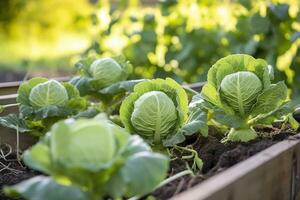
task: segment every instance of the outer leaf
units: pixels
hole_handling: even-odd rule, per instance
[[[89,83],[91,79],[92,78],[86,77],[76,76],[72,78],[69,82],[71,84],[75,86],[79,91],[81,96],[84,96],[89,94],[92,89],[91,88],[89,84]]]
[[[229,127],[236,128],[240,128],[245,126],[246,124],[245,120],[240,117],[236,115],[232,115],[228,114],[221,110],[217,109],[213,111],[213,119],[220,123]]]
[[[179,144],[185,141],[186,138],[185,137],[182,132],[178,131],[176,134],[172,135],[171,135],[165,139],[163,141],[163,146],[167,147],[171,147],[177,144]]]
[[[93,59],[91,58],[84,58],[86,59],[82,59],[78,61],[75,65],[76,69],[82,74],[86,76],[91,77],[91,75],[89,70],[91,63],[92,65]]]
[[[121,132],[122,130],[117,127],[112,125],[108,123],[99,123],[99,120],[82,120],[84,119],[76,121],[76,123],[69,121],[64,121],[57,124],[51,131],[51,154],[53,161],[67,168],[78,168],[87,170],[92,171],[97,171],[110,165],[116,153],[116,145],[114,137],[114,132]]]
[[[258,96],[257,102],[255,104],[251,112],[251,115],[255,117],[256,116],[261,114],[265,114],[271,112],[275,110],[281,105],[283,104],[283,103],[287,98],[287,90],[288,92],[287,86],[283,83],[285,82],[280,82],[276,84],[272,84],[271,86]]]
[[[25,151],[23,155],[23,160],[26,165],[33,169],[40,171],[44,173],[50,174],[51,172],[51,163],[50,150],[48,146],[44,143],[40,142],[35,145],[29,150]]]
[[[285,103],[278,108],[271,112],[264,115],[262,115],[253,123],[256,124],[260,124],[271,125],[275,120],[279,120],[283,117],[287,116],[293,113],[296,108],[298,103],[295,101],[290,101]]]
[[[67,92],[69,100],[70,99],[75,98],[79,98],[80,96],[80,94],[78,90],[75,86],[70,83],[64,82],[66,83],[62,83],[62,84],[65,88]]]
[[[69,102],[68,100],[67,107],[68,107],[75,110],[81,110],[86,109],[87,105],[87,101],[83,98],[80,97],[80,93],[78,89],[73,85],[70,83],[63,83],[64,88],[65,87],[68,94]]]
[[[24,105],[30,106],[29,97],[31,90],[33,87],[41,83],[48,81],[48,79],[40,77],[35,77],[37,78],[32,78],[31,80],[24,82],[21,84],[18,90],[18,93],[17,102]]]
[[[160,182],[164,180],[166,173],[168,169],[168,158],[160,154],[144,152],[135,154],[127,159],[125,165],[121,169],[121,173],[124,179],[127,184],[127,191],[126,196],[141,195],[147,194],[153,190]]]
[[[16,114],[9,114],[9,115],[2,117],[0,117],[0,123],[2,126],[18,130],[20,132],[29,132],[33,130],[29,128],[28,128],[25,121],[17,116]]]
[[[179,131],[180,132],[185,135],[191,135],[199,131],[203,136],[207,136],[208,134],[207,117],[207,113],[200,109],[198,109],[192,112],[191,113],[187,122],[186,123]]]
[[[137,135],[134,135],[130,137],[126,147],[124,151],[123,153],[122,151],[122,156],[123,156],[127,157],[136,154],[134,153],[145,152],[151,152],[151,148],[150,147],[147,143],[142,140],[142,138]]]
[[[126,73],[126,78],[131,74],[133,70],[133,66],[131,65],[129,61],[127,61],[125,57],[122,55],[118,55],[120,56],[116,56],[112,58],[117,61],[123,68],[125,75]]]
[[[113,94],[111,95],[117,94],[123,92],[132,92],[133,89],[135,85],[144,81],[146,80],[144,79],[140,79],[138,80],[134,80],[122,81],[111,85],[107,87],[100,90],[99,89],[99,93],[104,94]]]
[[[54,106],[48,106],[37,110],[35,113],[34,120],[39,120],[44,119],[50,117],[59,117],[61,118],[69,116],[73,114],[74,114],[74,110],[70,109],[70,108]]]
[[[74,119],[87,118],[92,118],[96,116],[98,113],[99,115],[99,110],[96,109],[91,107],[92,108],[89,108],[86,110],[80,112],[74,116],[73,117]]]
[[[218,91],[209,83],[208,83],[202,88],[201,95],[205,100],[219,108],[224,110],[226,112],[232,114],[234,114],[234,112],[226,103],[221,101],[220,95]]]
[[[4,188],[4,193],[9,196],[14,197],[18,197],[20,196],[28,200],[89,200],[88,195],[83,192],[78,188],[73,186],[67,186],[61,185],[55,182],[52,178],[43,176],[38,176],[22,182],[14,186]]]
[[[164,139],[163,144],[165,146],[173,146],[177,144],[181,143],[185,140],[185,136],[188,136],[198,132],[204,136],[206,137],[208,134],[207,115],[206,111],[205,111],[200,108],[194,108],[192,112],[191,112],[188,120],[183,127],[178,130],[176,134]]]

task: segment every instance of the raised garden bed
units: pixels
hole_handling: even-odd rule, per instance
[[[300,200],[300,135],[290,136],[296,133],[288,129],[280,130],[275,128],[273,129],[262,129],[257,131],[262,135],[270,134],[275,136],[272,138],[267,138],[243,144],[239,143],[232,143],[222,144],[217,134],[212,134],[208,139],[200,136],[190,136],[185,144],[194,146],[199,155],[204,160],[203,174],[198,174],[194,177],[187,176],[172,182],[152,193],[152,195],[158,199],[165,199],[172,198],[178,200],[191,200],[195,199],[216,200],[222,199],[227,200],[254,199],[263,200],[267,199],[294,200]],[[14,184],[36,175],[38,173],[21,166],[17,161],[13,161],[10,166],[14,171],[7,169],[1,170],[1,187],[5,184]],[[15,131],[1,127],[0,132],[2,143],[6,143],[15,148],[26,149],[37,140],[25,134],[19,134],[19,140],[17,140],[17,136]],[[171,161],[170,174],[174,174],[183,170],[186,167],[184,162]],[[16,94],[9,94],[0,97],[0,104],[15,103]],[[190,86],[194,89],[198,90],[204,84],[201,83]],[[16,108],[9,108],[4,114],[17,112]],[[11,199],[1,195],[1,200]],[[8,162],[2,159],[1,162],[6,165]],[[13,156],[8,159],[16,159]],[[211,133],[215,131],[212,128]],[[14,87],[18,87],[17,83]]]

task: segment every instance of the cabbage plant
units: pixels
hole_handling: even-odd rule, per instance
[[[162,145],[170,144],[172,140],[178,140],[176,133],[183,127],[188,117],[188,98],[184,89],[175,81],[169,78],[165,79],[167,80],[159,79],[149,80],[135,85],[134,90],[122,103],[120,110],[120,118],[126,129],[133,134],[138,134],[148,141],[150,143],[154,145]],[[182,142],[182,137],[179,141],[174,143]]]
[[[133,68],[129,61],[127,61],[122,55],[117,57],[109,58],[103,58],[97,59],[87,58],[83,59],[76,63],[76,67],[80,74],[79,76],[76,76],[70,80],[70,83],[76,87],[80,92],[81,96],[86,97],[94,101],[98,101],[101,111],[111,113],[115,111],[126,94],[128,92],[132,91],[134,85],[143,81],[143,79],[137,80],[126,80],[132,72]]]
[[[82,96],[89,95],[93,95],[95,96],[97,92],[99,94],[97,95],[106,94],[110,92],[102,89],[111,87],[113,85],[118,85],[127,79],[132,72],[133,68],[131,64],[122,56],[117,56],[119,57],[94,59],[92,58],[85,58],[79,61],[75,65],[76,69],[79,71],[80,75],[72,78],[70,82],[78,88]]]
[[[137,195],[143,195],[152,191],[165,178],[168,168],[169,159],[165,156],[157,153],[153,153],[148,145],[138,135],[130,135],[122,128],[109,122],[101,117],[93,119],[67,120],[56,123],[43,139],[24,153],[23,160],[26,165],[33,169],[49,175],[49,176],[41,175],[4,189],[6,194],[13,197],[22,197],[28,200],[34,200],[38,199],[49,200],[95,200],[106,199],[110,197],[114,199],[121,199],[121,197],[131,197]]]
[[[231,128],[226,139],[232,141],[241,141],[246,142],[254,139],[258,136],[253,127],[257,125],[270,125],[273,121],[293,112],[293,106],[288,99],[288,89],[284,82],[272,83],[274,76],[273,71],[271,66],[261,59],[255,59],[249,55],[237,54],[225,57],[216,62],[209,70],[208,75],[207,82],[202,90],[199,106],[200,107],[212,114],[211,119],[218,124],[224,125]]]
[[[0,119],[0,123],[5,126],[16,129],[21,132],[27,132],[37,130],[42,132],[47,130],[52,124],[61,119],[67,118],[69,116],[75,115],[81,111],[86,109],[87,105],[87,101],[85,99],[81,98],[79,92],[76,87],[75,87],[69,83],[61,83],[55,80],[49,80],[46,78],[37,77],[32,79],[21,84],[18,91],[17,104],[19,107],[20,115],[11,114]]]

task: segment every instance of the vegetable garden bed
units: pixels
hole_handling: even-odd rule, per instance
[[[295,132],[289,129],[282,130],[274,128],[275,129],[266,129],[262,128],[257,130],[262,135],[269,134],[275,137],[266,138],[248,143],[233,143],[222,144],[218,135],[214,129],[210,130],[210,137],[194,136],[188,137],[185,145],[192,145],[204,162],[203,170],[203,174],[197,174],[193,177],[183,177],[168,184],[151,194],[158,199],[191,200],[195,199],[216,200],[222,199],[227,200],[253,199],[264,200],[268,199],[293,200],[300,200],[300,134],[293,136]],[[7,184],[11,185],[39,174],[27,168],[23,168],[17,161],[11,163],[11,168],[17,171],[5,170],[1,171],[1,187]],[[15,148],[26,149],[37,141],[36,139],[25,134],[20,134],[17,136],[16,132],[11,129],[0,127],[0,136],[3,143],[9,144]],[[185,169],[185,162],[175,160],[171,162],[170,176]],[[16,102],[16,94],[6,94],[0,97],[0,104],[10,104]],[[13,107],[6,110],[0,115],[5,115],[9,113],[16,113],[17,109]],[[199,83],[188,86],[199,91],[203,84]],[[11,199],[1,195],[1,200]],[[1,159],[1,163],[8,164],[9,162]],[[16,83],[14,87],[19,87]],[[179,154],[181,152],[173,152]],[[8,157],[14,159],[14,157]]]

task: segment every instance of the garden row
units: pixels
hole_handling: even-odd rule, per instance
[[[235,54],[221,59],[210,68],[206,82],[199,93],[194,87],[182,86],[171,79],[154,79],[126,80],[132,71],[132,65],[122,57],[95,59],[89,58],[79,61],[76,65],[80,75],[73,77],[68,83],[39,77],[24,82],[20,85],[17,95],[11,94],[2,97],[6,104],[2,106],[4,116],[0,117],[0,124],[5,128],[1,129],[2,160],[7,161],[16,142],[16,159],[11,162],[19,162],[20,149],[27,149],[22,155],[22,160],[28,168],[24,170],[34,177],[12,186],[4,187],[5,194],[12,197],[22,197],[26,199],[63,200],[95,200],[112,198],[117,199],[125,198],[136,199],[148,197],[166,199],[205,180],[203,183],[174,198],[181,199],[217,199],[221,197],[225,199],[299,199],[299,177],[300,142],[297,133],[299,116],[294,111],[299,103],[289,100],[288,89],[284,82],[272,83],[274,77],[272,67],[263,60],[240,54]],[[32,173],[29,168],[37,171]],[[15,131],[8,131],[7,127]]]

